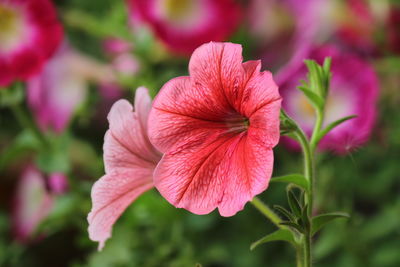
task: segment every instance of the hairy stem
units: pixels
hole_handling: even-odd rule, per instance
[[[266,217],[275,225],[279,228],[282,228],[282,225],[279,224],[281,221],[280,217],[271,209],[257,197],[254,197],[251,203],[257,209]]]
[[[310,188],[309,192],[305,192],[306,196],[306,202],[308,206],[307,212],[308,218],[312,217],[313,201],[313,194],[314,172],[315,174],[314,167],[314,149],[312,149],[310,143],[307,138],[303,131],[298,127],[295,132],[295,136],[299,141],[301,145],[303,151],[304,159],[304,175],[309,182]],[[311,225],[309,230],[308,228],[304,234],[304,238],[302,243],[303,247],[303,257],[304,267],[308,267],[312,265],[312,252],[311,247],[312,243],[311,236]],[[311,223],[311,218],[309,222]]]

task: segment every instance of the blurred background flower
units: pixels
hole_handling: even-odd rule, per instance
[[[325,57],[331,57],[332,61],[332,76],[330,88],[325,111],[325,119],[323,127],[325,127],[331,123],[344,117],[354,115],[357,117],[350,120],[337,127],[321,140],[319,147],[323,149],[329,149],[341,154],[349,152],[353,149],[358,147],[367,141],[370,136],[375,124],[379,86],[377,76],[371,65],[357,56],[332,45],[324,45],[326,46],[317,47],[312,50],[307,58],[316,60],[321,65]],[[306,66],[302,65],[297,71],[293,73],[292,77],[283,83],[280,89],[283,96],[283,105],[288,114],[296,120],[309,136],[312,134],[316,114],[313,108],[301,91],[296,88],[300,85],[299,81],[305,81],[307,72]]]
[[[61,24],[58,20],[56,12],[52,2],[49,0],[28,0],[24,1],[16,0],[0,0],[0,7],[0,86],[4,86],[15,80],[25,80],[40,70],[45,61],[50,57],[57,48],[62,38],[63,32]]]
[[[45,130],[51,129],[58,133],[62,132],[68,124],[74,113],[85,100],[90,81],[100,84],[110,84],[115,81],[114,74],[111,67],[101,63],[72,49],[67,43],[64,43],[53,57],[46,64],[42,72],[30,78],[27,84],[27,94],[29,106],[34,113],[36,120],[41,128]]]
[[[46,187],[46,181],[44,175],[36,168],[32,166],[28,166],[21,175],[15,195],[13,211],[13,223],[15,238],[22,242],[26,242],[32,239],[39,225],[46,217],[50,212],[53,205],[53,199]]]
[[[238,27],[241,14],[240,6],[233,0],[200,0],[196,1],[188,0],[129,0],[129,7],[132,24],[139,23],[145,23],[149,25],[152,30],[172,52],[180,54],[190,55],[193,50],[202,44],[211,41],[223,41],[227,39]]]

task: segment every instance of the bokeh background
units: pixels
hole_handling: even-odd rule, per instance
[[[132,204],[114,226],[113,235],[101,252],[97,252],[97,244],[88,239],[86,216],[91,208],[90,190],[94,182],[103,175],[102,148],[104,134],[108,127],[107,113],[116,99],[125,98],[133,102],[135,88],[144,85],[154,97],[164,83],[174,77],[188,74],[187,65],[192,51],[201,44],[211,41],[231,41],[242,45],[245,59],[262,59],[263,69],[271,70],[284,95],[289,99],[302,79],[303,60],[309,58],[320,60],[327,55],[333,58],[332,93],[328,116],[350,115],[345,112],[356,113],[358,122],[342,127],[344,133],[326,141],[317,157],[316,213],[340,210],[350,213],[352,218],[331,223],[314,240],[314,266],[400,266],[400,2],[387,0],[242,0],[142,0],[119,1],[105,0],[58,0],[53,2],[63,33],[59,42],[37,70],[26,76],[1,84],[0,96],[0,266],[172,266],[246,267],[251,266],[295,266],[294,250],[288,244],[279,242],[262,245],[253,251],[248,250],[251,243],[274,230],[274,226],[249,204],[234,217],[225,218],[214,212],[208,215],[198,216],[172,206],[153,189]],[[283,140],[275,150],[274,176],[299,172],[302,166],[301,156],[295,144]],[[306,128],[313,115],[305,101],[287,101],[286,106]],[[285,185],[272,184],[260,197],[269,205],[278,204],[285,206]],[[8,1],[0,0],[0,41],[9,36],[8,22],[12,20],[5,10]],[[32,123],[49,145],[45,147],[32,129]],[[0,44],[0,63],[7,51]],[[6,73],[8,67],[0,64],[0,72]],[[25,65],[33,63],[27,59]]]

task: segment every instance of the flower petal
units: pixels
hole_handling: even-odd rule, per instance
[[[211,42],[201,46],[194,51],[189,62],[189,72],[191,78],[196,85],[206,88],[212,93],[217,100],[223,100],[233,107],[240,94],[240,91],[245,80],[245,73],[242,64],[243,59],[242,54],[242,49],[241,45],[230,43],[215,43]]]
[[[154,177],[155,186],[168,201],[179,208],[184,208],[196,214],[206,214],[218,207],[222,216],[231,216],[243,208],[246,202],[267,188],[268,182],[272,172],[273,160],[272,149],[266,146],[253,136],[243,133],[239,135],[227,135],[218,137],[211,143],[200,140],[189,149],[185,148],[174,152],[165,154],[155,170]],[[205,131],[204,138],[212,133]]]
[[[237,145],[234,152],[229,158],[228,178],[229,182],[226,183],[224,193],[220,203],[218,206],[220,214],[223,216],[233,216],[239,211],[243,209],[245,204],[263,191],[267,189],[272,172],[273,166],[273,153],[272,148],[259,141],[263,137],[263,133],[251,134],[249,132],[248,136],[240,140]]]
[[[246,72],[247,80],[239,104],[237,104],[239,109],[241,113],[250,118],[255,112],[264,107],[276,101],[280,101],[281,99],[278,88],[272,77],[271,72],[267,71],[260,72],[261,66],[261,62],[256,60],[257,64],[256,66],[254,62],[247,62],[243,63],[243,67],[245,68]]]
[[[92,210],[88,216],[89,228],[88,228],[90,239],[99,242],[99,251],[103,248],[106,240],[111,237],[112,226],[128,206],[141,194],[153,187],[152,180],[152,170],[147,168],[136,168],[117,173],[106,174],[96,182],[92,189],[92,194],[91,194],[93,205]]]
[[[110,131],[105,135],[104,153],[105,167],[106,173],[115,168],[122,167],[126,162],[131,163],[131,165],[150,166],[154,167],[160,158],[160,154],[154,148],[149,141],[146,130],[148,113],[151,106],[151,100],[145,88],[139,88],[136,94],[136,101],[137,111],[133,113],[133,107],[127,100],[120,100],[115,103],[111,109],[108,118],[110,125]]]
[[[131,104],[125,100],[119,100],[112,107],[108,116],[110,127],[105,136],[104,149],[104,161],[106,174],[96,182],[92,189],[92,200],[93,204],[91,212],[88,216],[89,228],[89,234],[91,239],[99,242],[99,250],[101,250],[106,240],[111,237],[112,226],[123,212],[139,195],[153,187],[153,183],[152,178],[154,169],[161,156],[151,144],[148,138],[146,130],[148,113],[151,106],[151,101],[146,88],[139,88],[136,93],[136,97],[135,101],[136,111],[134,112]]]
[[[220,118],[231,116],[229,109],[225,104],[225,106],[211,94],[211,90],[205,87],[203,91],[192,87],[191,81],[189,77],[178,77],[165,84],[154,101],[153,108],[150,113],[149,120],[152,124],[149,124],[149,135],[154,146],[159,150],[164,152],[171,148],[178,146],[182,143],[186,143],[195,139],[197,135],[202,136],[204,133],[204,128],[212,129],[222,133],[224,131],[219,122]]]

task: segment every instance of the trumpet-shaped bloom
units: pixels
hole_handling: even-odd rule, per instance
[[[62,28],[57,18],[56,12],[50,0],[0,0],[0,86],[6,86],[14,80],[25,80],[35,73],[39,72],[44,62],[51,56],[58,46],[62,38]]]
[[[312,50],[309,57],[321,64],[326,56],[332,57],[332,67],[331,69],[333,74],[325,112],[324,126],[346,116],[355,115],[358,117],[343,123],[335,128],[322,139],[319,148],[332,150],[340,154],[346,153],[353,148],[357,147],[367,141],[372,131],[376,115],[376,105],[379,89],[379,85],[376,73],[368,63],[357,56],[353,54],[340,51],[336,46],[324,46]],[[300,80],[305,80],[307,71],[305,67],[301,67],[293,76],[291,80],[281,86],[281,93],[283,97],[283,105],[290,116],[294,118],[307,133],[311,134],[315,118],[314,110],[305,97],[300,91],[296,89]]]
[[[153,31],[166,45],[170,50],[180,54],[190,54],[197,47],[204,43],[211,41],[224,41],[236,28],[238,24],[240,16],[240,8],[234,0],[137,0],[129,0],[131,16],[136,22],[141,21],[147,23]]]
[[[15,200],[13,214],[13,219],[14,233],[17,239],[23,242],[28,241],[40,223],[50,212],[53,205],[53,199],[46,189],[45,177],[35,167],[28,167],[23,173],[19,182],[15,196]]]
[[[104,161],[106,174],[95,183],[92,189],[92,209],[88,216],[89,228],[89,235],[92,240],[99,242],[99,250],[101,250],[106,240],[111,237],[112,226],[128,206],[141,194],[153,187],[153,171],[161,156],[157,150],[151,144],[147,135],[147,121],[149,112],[151,108],[151,100],[146,89],[142,87],[137,89],[135,100],[135,111],[129,102],[125,100],[119,100],[113,106],[108,116],[110,127],[105,136],[104,147]]]
[[[243,62],[241,45],[229,43],[207,43],[196,49],[190,59],[189,68],[190,76],[174,78],[165,84],[155,99],[149,119],[149,134],[151,142],[164,154],[154,173],[154,184],[161,194],[174,206],[186,209],[196,214],[206,214],[217,208],[222,216],[232,216],[244,207],[245,203],[267,188],[273,167],[273,148],[279,140],[279,114],[281,99],[270,72],[260,72],[261,65],[260,61]]]

